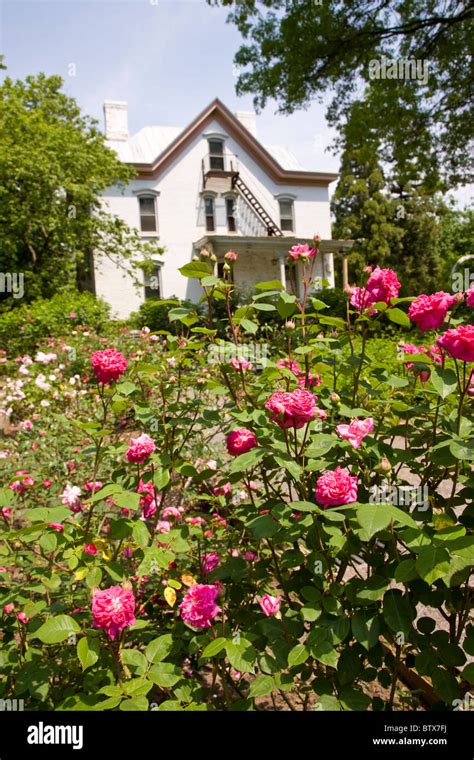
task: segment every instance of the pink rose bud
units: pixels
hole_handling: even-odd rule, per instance
[[[259,604],[263,612],[267,617],[274,616],[279,612],[281,600],[280,597],[276,597],[266,594],[259,600]]]

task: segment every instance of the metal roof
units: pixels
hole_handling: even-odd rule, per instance
[[[128,140],[107,140],[106,145],[117,153],[120,160],[126,163],[151,163],[183,132],[183,128],[179,127],[155,126],[146,126],[134,135],[130,136]],[[294,170],[305,171],[304,167],[300,164],[296,158],[286,147],[275,145],[269,146],[261,143],[264,147],[284,170]]]

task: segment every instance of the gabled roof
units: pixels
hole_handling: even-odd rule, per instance
[[[121,160],[134,166],[137,170],[139,179],[150,179],[158,177],[169,165],[213,120],[217,120],[229,135],[233,137],[272,179],[279,184],[317,185],[326,186],[338,178],[337,174],[305,171],[287,149],[277,146],[269,148],[264,147],[217,97],[183,130],[175,127],[146,127],[127,141],[108,141],[109,146],[116,150]],[[158,151],[155,155],[151,151]]]

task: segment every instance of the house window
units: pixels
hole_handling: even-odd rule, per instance
[[[141,231],[146,233],[158,231],[157,230],[156,200],[154,196],[139,196],[140,229]]]
[[[157,264],[155,263],[150,274],[145,274],[145,300],[160,300],[161,296],[161,264]]]
[[[226,198],[226,212],[228,231],[231,232],[236,232],[235,206],[235,202],[234,198]]]
[[[294,231],[294,209],[293,200],[289,199],[279,199],[280,215],[280,226],[282,231]]]
[[[206,230],[212,232],[215,230],[214,209],[214,198],[210,196],[206,196],[204,199],[205,214],[206,224]]]
[[[224,145],[223,140],[211,139],[208,141],[209,149],[209,166],[211,170],[224,171],[225,166],[224,163]]]

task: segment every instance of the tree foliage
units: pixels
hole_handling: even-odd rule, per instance
[[[6,79],[0,89],[0,269],[4,272],[21,272],[24,276],[25,298],[29,301],[41,296],[50,297],[59,289],[83,284],[87,279],[91,253],[98,257],[119,255],[119,260],[142,261],[150,251],[150,246],[143,245],[138,235],[121,220],[108,213],[103,207],[100,195],[107,186],[124,184],[132,177],[132,170],[120,162],[114,152],[107,148],[94,120],[82,115],[75,101],[63,92],[61,77],[40,75],[27,77],[25,81]],[[10,306],[16,302],[6,295]]]
[[[354,97],[358,97],[361,83],[370,83],[380,100],[379,111],[386,111],[388,118],[377,122],[376,129],[381,136],[398,129],[397,114],[394,109],[395,101],[412,116],[412,132],[405,135],[405,152],[410,161],[431,162],[435,168],[440,167],[444,179],[451,187],[467,180],[470,163],[468,145],[473,136],[468,106],[472,98],[471,49],[473,30],[473,10],[470,4],[453,0],[397,0],[390,4],[382,0],[359,0],[349,3],[338,0],[288,2],[284,0],[241,0],[237,3],[227,0],[207,1],[213,4],[233,7],[228,19],[237,25],[245,40],[234,59],[243,69],[237,81],[237,93],[254,93],[256,108],[263,108],[270,98],[277,101],[280,112],[289,113],[307,106],[313,98],[321,99],[331,90],[334,94],[330,112],[332,121],[339,121]],[[383,57],[394,61],[414,59],[428,66],[426,79],[371,79],[370,63]],[[420,131],[431,140],[430,150],[426,152],[426,140],[419,135]]]

